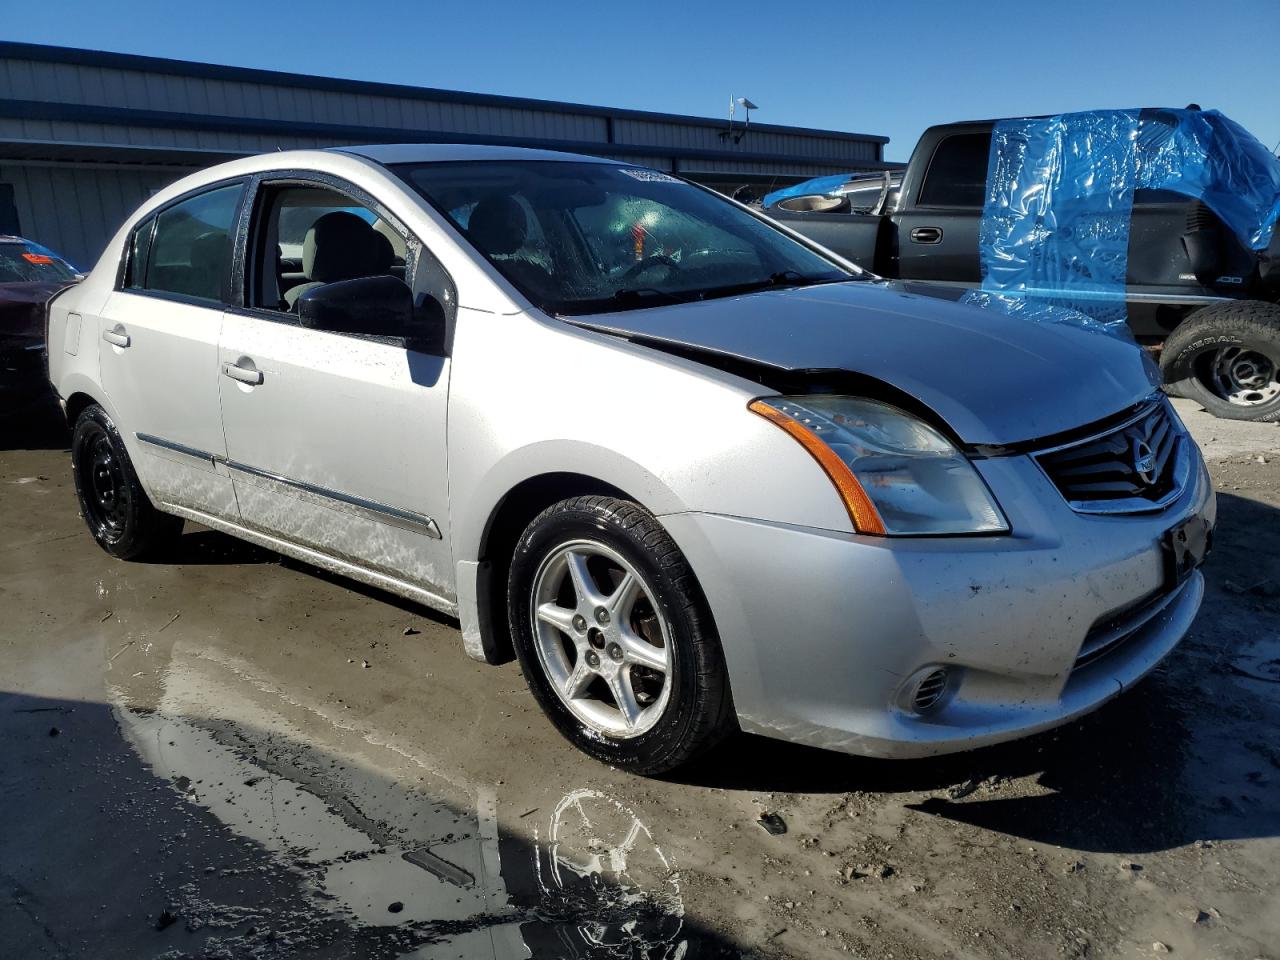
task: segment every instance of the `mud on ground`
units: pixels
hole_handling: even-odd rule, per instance
[[[515,666],[483,667],[464,657],[456,623],[211,532],[190,527],[171,563],[121,564],[97,550],[76,515],[63,434],[51,416],[0,425],[0,956],[11,957],[709,957],[1022,958],[1175,956],[1280,959],[1280,426],[1216,422],[1184,403],[1179,406],[1212,462],[1221,514],[1205,606],[1189,638],[1149,680],[1087,720],[1022,743],[941,760],[879,763],[739,736],[677,779],[648,782],[580,757],[542,720]],[[756,820],[776,813],[787,832],[772,836]]]

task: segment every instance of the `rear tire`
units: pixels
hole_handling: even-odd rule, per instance
[[[546,509],[530,523],[515,546],[508,583],[508,612],[515,649],[530,691],[561,734],[581,750],[607,764],[648,776],[677,768],[718,741],[733,728],[728,678],[711,615],[687,561],[657,519],[635,503],[607,496],[587,496],[563,501]]]
[[[120,559],[130,560],[156,556],[173,545],[182,531],[183,519],[157,511],[146,495],[134,469],[122,439],[110,417],[101,406],[94,404],[83,410],[75,422],[71,446],[73,476],[81,513],[91,534],[104,551]]]
[[[1196,311],[1179,324],[1165,342],[1161,358],[1162,371],[1170,393],[1194,400],[1215,416],[1226,419],[1267,422],[1280,420],[1280,305],[1256,301],[1234,301],[1214,304]]]

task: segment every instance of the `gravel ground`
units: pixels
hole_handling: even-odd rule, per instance
[[[739,736],[680,777],[659,781],[630,777],[579,756],[544,723],[515,666],[487,668],[464,658],[455,622],[211,532],[190,527],[171,563],[123,564],[97,550],[76,514],[63,433],[50,414],[0,425],[0,846],[0,955],[7,957],[709,957],[1022,958],[1175,956],[1280,960],[1280,426],[1217,422],[1182,400],[1178,406],[1211,462],[1221,512],[1205,605],[1188,640],[1145,683],[1084,721],[1022,743],[939,760],[879,763]],[[756,822],[769,812],[787,828],[774,836]]]

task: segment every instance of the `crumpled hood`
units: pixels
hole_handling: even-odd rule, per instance
[[[941,417],[964,442],[977,445],[1009,445],[1067,431],[1122,411],[1150,395],[1160,383],[1158,368],[1133,341],[1112,332],[955,302],[960,290],[898,283],[865,281],[760,292],[736,297],[571,318],[574,324],[627,337],[705,350],[786,371],[841,370],[879,379],[917,398]]]

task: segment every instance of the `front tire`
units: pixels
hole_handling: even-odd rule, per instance
[[[1170,392],[1199,402],[1211,415],[1226,419],[1266,422],[1280,420],[1280,306],[1258,301],[1233,301],[1210,305],[1192,313],[1169,336],[1162,351],[1161,366]]]
[[[688,563],[659,522],[639,505],[612,497],[588,496],[558,502],[531,521],[515,546],[508,584],[508,613],[516,652],[529,687],[545,713],[567,739],[584,752],[608,764],[639,774],[661,774],[680,766],[721,739],[732,727],[729,688],[721,648],[705,601]]]
[[[159,512],[151,503],[136,474],[122,439],[110,417],[101,406],[94,404],[83,410],[75,422],[71,447],[73,476],[81,513],[91,534],[103,550],[115,557],[128,560],[154,556],[173,545],[182,530],[183,519]]]

